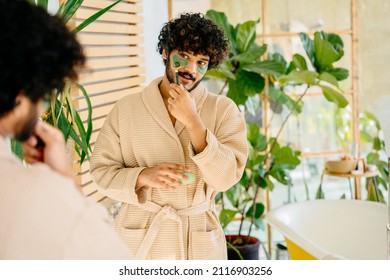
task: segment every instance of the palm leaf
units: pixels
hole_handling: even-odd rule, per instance
[[[48,0],[37,0],[37,5],[41,6],[42,7],[46,10],[48,9]]]
[[[117,0],[117,1],[103,9],[94,14],[82,22],[82,23],[72,30],[72,32],[76,33],[80,31],[90,24],[92,23],[109,10],[123,0]]]
[[[89,97],[84,87],[81,85],[77,83],[76,85],[81,91],[87,103],[88,112],[87,123],[86,142],[89,143],[93,128],[92,119],[92,105]]]
[[[65,23],[69,21],[82,4],[84,0],[68,0],[62,4],[57,12],[57,15],[63,19]]]

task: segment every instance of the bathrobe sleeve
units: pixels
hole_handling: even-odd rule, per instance
[[[207,129],[206,139],[207,145],[205,149],[200,153],[195,155],[191,143],[188,145],[190,156],[200,169],[206,183],[211,186],[217,191],[225,191],[231,187],[239,181],[243,173],[248,155],[248,151],[246,125],[244,118],[234,103],[229,99],[223,96],[219,96],[216,114],[216,123],[213,134],[212,129]]]
[[[146,167],[137,167],[135,157],[127,159],[130,164],[125,164],[123,157],[119,131],[119,104],[117,103],[115,107],[111,111],[107,117],[105,122],[100,132],[93,151],[90,163],[90,167],[91,173],[94,179],[98,184],[99,192],[115,200],[136,205],[142,201],[141,190],[134,190],[139,173]],[[133,149],[132,145],[127,145],[126,149]],[[132,142],[127,142],[125,143],[129,144]]]

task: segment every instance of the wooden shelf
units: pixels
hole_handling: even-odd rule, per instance
[[[329,172],[328,170],[324,169],[323,174],[331,176],[339,177],[352,178],[359,178],[364,177],[368,178],[373,177],[379,175],[379,172],[377,171],[368,171],[360,173],[339,173]]]
[[[367,171],[359,173],[339,173],[329,172],[328,170],[324,169],[323,171],[323,175],[325,175],[337,177],[341,177],[351,179],[355,180],[354,181],[354,187],[353,198],[356,199],[361,199],[361,179],[364,178],[372,178],[376,189],[376,183],[374,177],[380,174],[377,170],[373,171]],[[322,178],[321,180],[321,185],[322,183]]]

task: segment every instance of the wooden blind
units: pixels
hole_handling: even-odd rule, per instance
[[[78,33],[78,39],[82,43],[87,59],[86,68],[81,71],[79,77],[80,84],[84,86],[90,98],[93,108],[93,133],[91,137],[92,149],[107,115],[118,100],[126,95],[140,91],[145,79],[144,75],[142,38],[143,28],[139,25],[143,22],[141,0],[123,0],[93,23]],[[90,166],[87,160],[80,166],[79,159],[75,153],[74,158],[74,169],[84,194],[99,202],[105,204],[110,200],[97,192],[97,186],[90,174]],[[72,24],[76,26],[84,20],[99,10],[113,3],[115,0],[85,0],[73,18]],[[86,122],[88,114],[86,101],[81,92],[75,92],[74,103],[83,121]]]

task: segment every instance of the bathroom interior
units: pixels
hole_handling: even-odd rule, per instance
[[[338,82],[338,89],[348,102],[346,106],[339,107],[325,98],[319,87],[311,87],[301,100],[301,112],[290,115],[285,106],[268,101],[261,92],[251,97],[252,103],[241,105],[243,111],[251,113],[247,116],[248,123],[256,123],[266,138],[275,137],[282,126],[278,141],[297,152],[299,163],[285,170],[287,180],[282,183],[271,177],[268,187],[259,187],[255,195],[258,202],[264,206],[263,212],[250,233],[259,239],[258,258],[276,260],[299,259],[389,259],[389,235],[388,160],[390,153],[390,111],[387,106],[390,102],[388,91],[390,81],[385,70],[390,60],[390,2],[385,0],[162,0],[127,1],[138,8],[132,10],[134,31],[140,39],[131,43],[132,49],[121,54],[132,59],[131,85],[125,92],[122,87],[104,91],[104,82],[108,83],[119,79],[114,76],[110,78],[100,69],[98,63],[91,64],[91,70],[83,72],[80,78],[90,94],[94,112],[94,132],[91,139],[93,143],[108,111],[116,100],[129,92],[138,90],[164,71],[164,66],[156,50],[158,32],[164,22],[183,12],[206,12],[213,10],[224,14],[233,27],[248,21],[255,21],[255,43],[268,46],[263,58],[278,52],[289,63],[296,53],[307,58],[300,34],[305,33],[310,38],[320,31],[338,35],[343,44],[342,58],[334,62],[334,66],[348,70],[348,76]],[[97,192],[88,171],[88,161],[76,168],[84,194],[106,205],[114,215],[118,205]],[[226,234],[236,234],[240,219],[239,215],[235,215],[224,228]],[[223,81],[210,77],[205,79],[205,85],[217,93],[224,85]],[[342,166],[330,171],[330,161],[343,161],[344,165],[350,159],[355,160],[353,166],[342,172]],[[288,89],[286,95],[296,101],[304,94],[301,87],[295,86]],[[88,46],[88,36],[81,33],[80,37],[91,55],[102,58],[96,46]],[[85,119],[85,100],[77,97],[81,117]],[[92,27],[84,33],[99,33],[98,27]],[[272,80],[266,79],[264,91],[270,88]],[[120,73],[122,68],[113,66],[113,74]],[[243,227],[248,227],[250,223],[244,222]],[[106,47],[104,55],[109,55]]]

